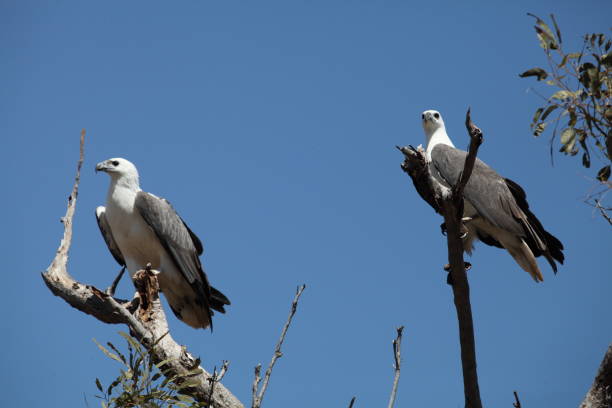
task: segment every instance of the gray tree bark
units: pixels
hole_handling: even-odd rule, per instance
[[[608,348],[601,363],[594,381],[579,408],[608,408],[612,407],[612,342],[608,347]]]

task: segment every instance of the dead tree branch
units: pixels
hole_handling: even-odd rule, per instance
[[[608,348],[601,363],[594,381],[579,408],[608,408],[612,406],[612,342],[608,347]]]
[[[482,142],[482,131],[471,122],[470,112],[469,108],[466,115],[466,125],[470,138],[470,148],[459,181],[451,189],[443,185],[432,176],[429,166],[422,149],[415,149],[411,147],[397,147],[406,156],[401,168],[411,177],[419,195],[433,207],[436,211],[444,216],[447,237],[448,253],[452,286],[458,321],[464,384],[465,408],[482,408],[478,384],[473,322],[469,294],[469,287],[465,270],[466,265],[463,258],[463,243],[461,237],[463,206],[463,190],[471,175],[479,146]]]
[[[72,238],[72,224],[77,200],[81,169],[84,157],[84,143],[85,131],[81,131],[80,152],[74,185],[68,200],[66,215],[62,219],[64,226],[63,238],[52,262],[42,276],[45,283],[54,295],[58,296],[78,310],[88,314],[105,323],[127,325],[133,335],[147,348],[152,350],[153,359],[155,363],[166,361],[163,372],[165,376],[181,378],[184,385],[188,382],[190,386],[181,390],[186,393],[214,408],[243,408],[243,404],[227,389],[221,383],[214,386],[209,373],[199,367],[199,360],[191,356],[186,349],[177,344],[168,333],[168,324],[157,292],[158,288],[156,273],[150,269],[140,271],[136,274],[135,281],[139,293],[135,299],[131,301],[117,299],[91,285],[87,285],[76,281],[67,271],[68,254]]]
[[[296,312],[299,299],[306,286],[303,284],[297,288],[295,296],[293,300],[288,318],[282,330],[280,338],[276,345],[275,350],[269,365],[265,373],[259,394],[257,392],[259,387],[261,368],[261,364],[258,364],[255,368],[255,378],[252,387],[252,408],[260,408],[265,392],[267,388],[272,371],[277,359],[283,356],[282,355],[281,348],[293,318]]]
[[[401,364],[401,343],[403,332],[404,326],[401,326],[396,329],[397,333],[397,338],[392,342],[393,347],[394,359],[394,371],[395,371],[393,384],[389,402],[388,404],[388,408],[393,408],[395,402],[398,386],[400,376]]]
[[[515,400],[514,404],[513,402],[513,407],[516,408],[521,408],[521,404],[519,399],[517,391],[513,391],[514,396]]]

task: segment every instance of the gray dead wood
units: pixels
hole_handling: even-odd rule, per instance
[[[465,408],[481,408],[482,404],[479,391],[477,372],[473,322],[470,299],[469,286],[465,269],[466,265],[463,258],[463,245],[461,237],[463,206],[463,190],[471,175],[479,147],[482,142],[482,131],[472,123],[469,108],[466,115],[466,125],[470,138],[469,150],[459,182],[450,189],[440,183],[432,176],[430,167],[426,160],[423,150],[410,147],[397,147],[406,156],[401,168],[411,177],[419,195],[444,217],[447,234],[448,255],[454,300],[458,319],[465,401]]]
[[[601,363],[594,381],[579,408],[608,408],[612,407],[612,342],[608,347],[608,348]]]
[[[67,270],[68,255],[72,238],[72,227],[84,154],[84,131],[81,131],[80,153],[74,186],[69,198],[66,214],[62,219],[64,226],[63,238],[52,262],[42,276],[44,281],[53,294],[60,297],[74,308],[90,315],[105,323],[127,325],[131,333],[135,337],[147,348],[151,347],[154,363],[168,361],[163,367],[163,373],[168,377],[179,376],[184,383],[194,384],[183,391],[214,408],[244,408],[243,404],[226,388],[216,381],[211,381],[211,375],[199,366],[199,360],[190,355],[185,348],[176,343],[168,333],[168,324],[158,294],[157,276],[150,270],[139,271],[135,280],[138,291],[137,297],[131,301],[117,299],[91,285],[80,283],[73,279]]]
[[[401,369],[401,343],[403,332],[404,326],[401,326],[396,329],[397,333],[396,339],[392,342],[394,358],[394,379],[389,401],[388,408],[393,408],[395,403],[396,397],[399,381]]]
[[[272,371],[277,360],[283,355],[281,349],[283,343],[294,316],[297,310],[299,299],[306,286],[303,284],[297,288],[295,297],[292,302],[290,311],[286,322],[283,328],[279,339],[276,345],[274,353],[268,367],[265,372],[262,384],[258,394],[259,384],[262,379],[261,376],[261,364],[257,365],[254,370],[254,380],[252,386],[252,408],[260,408],[264,396],[267,389]]]

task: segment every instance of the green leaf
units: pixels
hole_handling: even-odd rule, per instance
[[[575,138],[576,132],[574,128],[567,128],[565,129],[564,129],[561,135],[561,144],[566,145],[569,143],[573,143],[573,142]]]
[[[95,382],[97,387],[100,392],[104,392],[103,389],[102,385],[99,379],[97,378],[96,377]]]
[[[547,78],[548,74],[544,69],[537,67],[530,69],[518,75],[522,78],[536,76],[538,81],[540,81]]]
[[[106,348],[97,342],[96,339],[93,339],[93,340],[102,351],[106,355],[110,358],[111,358],[119,362],[119,363],[123,363],[119,357],[115,354],[106,349]]]
[[[569,110],[570,118],[568,122],[568,127],[573,128],[575,125],[577,121],[577,116],[575,112],[576,111],[571,110],[570,112]]]
[[[531,127],[533,128],[538,121],[541,115],[544,110],[545,109],[541,107],[539,108],[538,108],[534,114]]]
[[[541,121],[544,121],[549,115],[551,113],[557,108],[560,106],[556,104],[551,104],[553,105],[549,105],[547,108],[543,113],[540,118]]]
[[[576,138],[575,140],[576,130],[573,128],[568,128],[562,131],[561,138],[561,142],[563,146],[561,147],[560,152],[563,152],[567,154],[575,155],[579,151],[575,147]]]
[[[168,358],[170,359],[166,359],[154,365],[158,368],[160,368],[162,367],[168,363],[176,359],[174,358]]]
[[[107,342],[107,344],[113,351],[117,353],[117,354],[120,358],[124,364],[126,364],[126,360],[124,355],[110,342]]]
[[[589,155],[585,152],[582,157],[582,163],[585,168],[590,168],[590,160]]]
[[[140,353],[141,351],[141,347],[140,343],[131,336],[125,332],[119,331],[118,334],[125,338],[128,343],[136,350]]]
[[[537,125],[533,133],[533,135],[537,137],[541,135],[545,129],[547,125],[547,123],[543,122]]]
[[[562,42],[562,39],[560,30],[556,21],[554,14],[550,14],[550,16],[553,22],[557,36],[558,41],[561,45]]]
[[[597,179],[602,182],[607,182],[611,174],[611,167],[612,166],[608,165],[600,169],[597,175]]]
[[[551,30],[547,24],[540,18],[530,13],[526,13],[530,16],[534,17],[536,20],[536,24],[537,24],[535,28],[539,38],[544,41],[545,46],[542,48],[559,49],[555,38]]]
[[[555,99],[562,100],[572,98],[574,95],[574,93],[569,91],[563,90],[559,90],[561,91],[558,91],[549,98],[551,99]]]

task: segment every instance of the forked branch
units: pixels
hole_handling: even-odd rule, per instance
[[[270,377],[275,364],[278,358],[282,357],[282,353],[281,348],[288,330],[292,321],[294,315],[295,315],[300,297],[306,286],[303,284],[297,288],[295,296],[293,300],[288,318],[282,330],[281,335],[276,345],[274,353],[264,376],[261,388],[258,393],[259,385],[261,378],[261,364],[258,364],[255,369],[254,381],[252,387],[252,408],[260,408],[264,396],[268,386]]]
[[[392,343],[393,347],[394,359],[394,371],[395,371],[393,384],[389,402],[388,404],[388,408],[393,408],[395,403],[399,380],[400,376],[401,364],[401,343],[403,332],[404,326],[401,326],[396,329],[397,335],[396,339]]]

